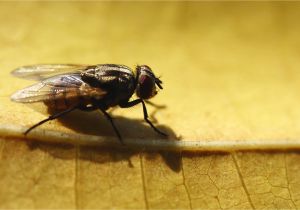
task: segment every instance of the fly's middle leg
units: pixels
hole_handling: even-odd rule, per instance
[[[119,132],[117,128],[114,123],[113,119],[112,118],[105,110],[100,108],[100,109],[107,119],[108,119],[112,126],[115,132],[116,133],[119,140],[122,145],[125,145],[125,143],[124,143],[120,133]]]

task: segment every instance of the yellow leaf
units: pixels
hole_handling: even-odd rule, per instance
[[[1,2],[0,7],[0,91],[0,209],[39,209],[43,208],[60,209],[64,208],[89,209],[125,208],[138,209],[300,209],[300,156],[298,150],[300,146],[300,99],[299,95],[300,79],[298,47],[299,43],[299,3],[263,2],[236,2],[232,3],[206,2],[87,2]],[[33,83],[12,77],[9,72],[20,66],[39,63],[80,63],[84,64],[113,63],[125,64],[133,68],[137,64],[147,64],[162,78],[164,89],[151,101],[167,107],[158,110],[149,106],[152,121],[171,136],[164,140],[143,122],[142,107],[111,110],[117,125],[130,148],[112,148],[98,147],[103,144],[119,147],[111,126],[98,112],[84,113],[77,111],[61,119],[44,124],[25,139],[21,131],[47,117],[25,105],[11,102],[9,98],[13,92]],[[33,141],[42,141],[72,143],[64,145]]]

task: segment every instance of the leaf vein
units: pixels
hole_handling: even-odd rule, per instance
[[[250,195],[247,188],[243,178],[239,167],[236,159],[236,155],[235,153],[231,153],[232,158],[237,171],[239,177],[243,188],[247,196],[248,201],[252,208],[253,209],[255,209],[254,205],[250,197]]]
[[[192,206],[191,196],[188,188],[186,182],[185,174],[183,166],[182,155],[181,153],[181,159],[180,157],[181,164],[180,162],[181,166],[181,170],[183,179],[183,184],[185,191],[186,191],[189,203],[189,208],[192,209],[193,209]]]
[[[144,169],[144,165],[143,161],[142,154],[139,154],[140,162],[141,173],[142,183],[144,197],[144,201],[145,203],[146,209],[149,209],[149,205],[147,196],[146,187],[145,178]]]

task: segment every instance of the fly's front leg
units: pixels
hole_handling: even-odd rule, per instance
[[[39,126],[51,120],[53,120],[62,116],[78,108],[76,107],[72,107],[68,109],[63,111],[50,116],[46,119],[41,121],[38,123],[34,125],[25,131],[24,135],[27,135],[30,131]]]
[[[113,120],[111,116],[103,109],[99,108],[105,116],[110,122],[114,130],[117,135],[119,140],[121,143],[121,144],[125,145],[121,136],[116,126],[115,125]]]
[[[161,135],[166,136],[168,135],[166,134],[155,127],[152,123],[148,118],[148,115],[145,103],[142,99],[141,102],[143,106],[144,119],[155,131]]]
[[[124,102],[118,105],[122,108],[129,108],[134,106],[142,102],[142,100],[140,99],[136,99],[136,100]]]
[[[128,108],[136,105],[140,103],[142,103],[143,109],[144,119],[154,130],[155,131],[161,135],[166,136],[168,135],[164,133],[155,127],[152,123],[148,118],[148,115],[145,103],[142,99],[136,99],[136,100],[120,104],[120,107],[124,108]]]

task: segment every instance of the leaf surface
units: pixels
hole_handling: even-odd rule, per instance
[[[168,141],[173,141],[180,137],[180,141],[213,142],[230,142],[237,140],[246,145],[259,141],[261,145],[284,140],[295,141],[294,147],[299,149],[300,129],[300,91],[299,51],[299,3],[262,2],[234,3],[182,2],[133,2],[103,3],[93,2],[86,3],[74,2],[2,2],[0,8],[0,58],[0,137],[0,152],[0,208],[9,209],[73,208],[78,209],[122,208],[135,209],[300,209],[300,155],[298,150],[268,151],[266,146],[262,151],[234,151],[221,153],[207,152],[193,153],[183,152],[130,150],[86,147],[75,145],[54,145],[5,135],[2,128],[9,124],[29,127],[47,116],[25,105],[11,102],[9,98],[13,92],[33,83],[12,77],[9,72],[20,66],[44,63],[80,63],[84,64],[113,63],[125,64],[133,68],[135,64],[147,64],[162,78],[164,89],[151,101],[167,107],[163,109],[148,107],[151,118],[159,127],[170,134]],[[115,136],[109,124],[101,114],[96,112],[86,113],[76,112],[59,120],[50,122],[40,127],[38,131],[53,130],[61,134],[86,134],[111,138]],[[124,138],[145,139],[160,139],[142,120],[142,107],[130,109],[116,109],[111,111]]]

